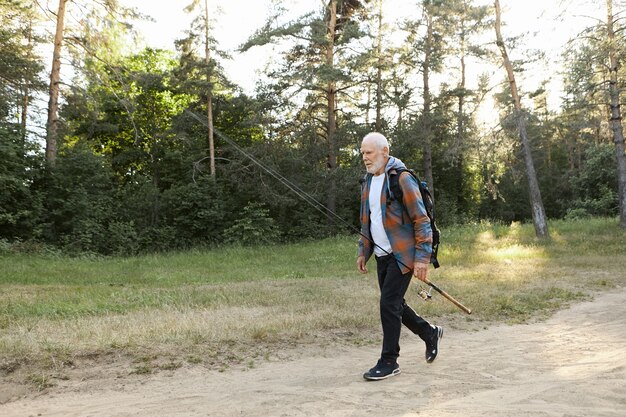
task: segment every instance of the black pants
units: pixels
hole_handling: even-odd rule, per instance
[[[411,307],[406,304],[404,297],[412,278],[412,270],[406,274],[402,273],[393,255],[389,255],[381,257],[376,257],[378,281],[381,293],[380,300],[380,313],[383,332],[383,342],[381,358],[386,362],[396,362],[400,351],[399,342],[402,324],[423,340],[427,340],[432,336],[433,328],[428,322],[418,315]]]

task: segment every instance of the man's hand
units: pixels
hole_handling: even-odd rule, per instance
[[[424,282],[426,282],[427,277],[429,264],[420,262],[415,262],[414,265],[413,276]]]
[[[357,259],[357,267],[358,271],[364,274],[368,272],[366,265],[365,257],[363,256],[359,256]]]

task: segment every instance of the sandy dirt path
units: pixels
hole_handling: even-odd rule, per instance
[[[252,369],[234,369],[223,372],[213,371],[199,366],[145,376],[68,382],[42,395],[23,398],[0,406],[0,417],[53,416],[248,416],[343,416],[514,417],[537,416],[586,417],[594,416],[626,417],[626,289],[622,288],[557,313],[544,323],[526,325],[500,325],[473,332],[446,330],[438,359],[430,365],[423,360],[423,344],[413,335],[404,335],[402,340],[401,375],[380,382],[365,382],[361,374],[375,362],[379,349],[375,347],[354,347],[328,348],[287,360],[262,362]]]

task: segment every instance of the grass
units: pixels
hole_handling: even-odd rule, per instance
[[[355,271],[356,239],[343,237],[301,244],[255,248],[226,248],[210,251],[194,251],[127,258],[84,259],[28,254],[0,254],[0,359],[0,376],[12,374],[22,364],[32,364],[31,381],[38,387],[47,387],[51,382],[44,370],[76,364],[76,358],[118,355],[151,359],[135,365],[131,373],[148,373],[155,369],[175,369],[185,363],[216,363],[221,370],[236,362],[251,367],[273,350],[310,342],[346,341],[357,344],[379,343],[378,297],[373,261],[366,277]],[[542,318],[573,301],[581,300],[598,291],[626,285],[626,232],[618,228],[616,219],[593,219],[582,221],[555,221],[550,223],[551,240],[536,240],[532,225],[508,225],[480,224],[444,229],[439,256],[443,268],[430,271],[431,280],[474,310],[469,317],[435,293],[433,302],[419,301],[416,290],[410,289],[406,300],[426,317],[448,325],[478,327],[495,322],[517,323]]]

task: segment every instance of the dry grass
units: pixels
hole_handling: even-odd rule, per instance
[[[192,352],[198,345],[214,346],[254,342],[270,343],[303,338],[312,333],[327,329],[359,329],[375,325],[377,299],[370,281],[344,280],[323,280],[298,281],[292,280],[227,284],[194,287],[192,291],[220,292],[222,302],[203,308],[184,307],[180,308],[167,307],[134,310],[123,314],[109,314],[61,319],[31,319],[12,324],[5,329],[0,337],[0,349],[10,356],[42,357],[51,352],[65,353],[82,355],[109,349],[122,349],[127,351],[151,349],[160,352],[181,349]],[[345,305],[346,301],[359,303],[358,310]]]
[[[82,357],[121,355],[139,360],[133,371],[150,372],[154,358],[164,358],[160,370],[180,366],[183,359],[188,363],[253,364],[253,359],[283,348],[300,344],[345,341],[349,343],[378,343],[378,292],[373,264],[365,277],[354,271],[355,239],[341,238],[312,243],[273,248],[237,249],[121,259],[80,260],[0,255],[0,267],[9,273],[0,280],[0,375],[6,376],[28,363],[32,380],[45,387],[49,382],[41,369],[60,369]],[[440,258],[444,267],[430,273],[431,280],[473,309],[473,316],[466,316],[435,293],[433,302],[423,303],[412,288],[406,300],[427,318],[466,328],[492,322],[518,322],[539,319],[570,302],[589,297],[593,292],[626,285],[626,232],[617,228],[615,219],[595,219],[589,222],[552,222],[552,241],[536,241],[531,225],[477,225],[445,230]],[[129,266],[127,274],[121,274],[120,264]],[[246,261],[255,258],[252,267]]]

